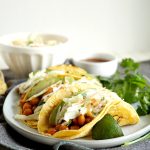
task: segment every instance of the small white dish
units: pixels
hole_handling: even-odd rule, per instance
[[[103,140],[93,140],[92,138],[88,137],[81,138],[73,140],[69,140],[70,142],[75,143],[86,146],[86,147],[97,148],[105,148],[117,146],[122,144],[126,142],[134,140],[140,137],[150,131],[150,115],[146,115],[148,116],[144,116],[140,117],[140,121],[139,123],[135,125],[131,125],[122,127],[122,128],[124,135],[124,136],[116,138]],[[18,132],[24,136],[32,140],[45,144],[52,145],[58,143],[56,142],[64,141],[64,140],[47,136],[42,135],[37,132],[38,131],[27,126],[21,122],[15,119],[14,117],[17,112],[17,110],[16,108],[19,97],[16,92],[16,88],[18,87],[16,87],[12,90],[11,90],[7,97],[6,97],[3,108],[3,112],[5,119],[9,125],[13,128]]]
[[[13,33],[15,34],[11,34],[5,35],[0,37],[0,52],[1,52],[4,59],[9,68],[13,71],[16,76],[20,78],[27,77],[30,72],[43,69],[48,67],[54,65],[62,64],[65,60],[67,57],[67,53],[69,49],[68,46],[68,41],[69,41],[67,37],[61,35],[46,33]]]
[[[86,54],[80,55],[73,57],[73,62],[75,65],[80,67],[86,70],[90,73],[94,75],[99,75],[105,77],[109,77],[113,75],[116,71],[118,66],[118,62],[116,57],[110,54],[106,53],[88,53]]]

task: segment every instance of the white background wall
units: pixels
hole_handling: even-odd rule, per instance
[[[83,52],[90,51],[110,51],[118,55],[122,56],[131,54],[135,56],[137,52],[142,57],[146,58],[150,58],[150,0],[0,0],[0,35],[15,32],[28,31],[35,32],[42,31],[54,33],[60,33],[68,36],[72,43],[71,50],[70,48],[71,53],[77,51]],[[0,68],[4,67],[2,60],[0,60]]]

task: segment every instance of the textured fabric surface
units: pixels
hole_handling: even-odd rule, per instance
[[[9,88],[7,92],[4,96],[0,96],[0,150],[6,150],[10,149],[19,150],[41,150],[50,150],[48,149],[57,150],[90,150],[92,149],[88,148],[74,144],[70,142],[61,142],[51,146],[46,145],[35,142],[28,139],[18,133],[7,124],[4,118],[2,113],[2,109],[5,98],[7,94],[12,88],[13,87],[21,82],[25,81],[23,80],[16,80],[11,72],[7,70],[6,70],[2,72],[4,72],[7,83],[9,86]],[[142,150],[149,150],[150,148],[150,140],[146,140],[137,143],[130,146],[124,147],[121,146],[113,148],[109,148],[109,149],[114,150]],[[150,61],[146,61],[148,62],[142,62],[141,65],[141,72],[150,78]],[[103,148],[102,150],[104,150]],[[105,150],[107,150],[106,148]]]

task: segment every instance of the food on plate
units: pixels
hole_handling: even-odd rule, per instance
[[[118,137],[123,136],[123,132],[121,128],[118,124],[116,120],[109,114],[106,114],[102,119],[95,124],[92,130],[92,138],[97,140],[101,140],[106,139],[114,138]]]
[[[61,44],[61,42],[55,39],[51,38],[52,39],[43,38],[42,36],[38,35],[30,34],[32,35],[30,35],[25,39],[17,39],[12,41],[12,45],[17,46],[22,46],[26,47],[24,46],[37,47],[50,46],[54,46],[60,44]]]
[[[125,102],[115,93],[107,89],[92,83],[82,83],[77,82],[73,84],[58,91],[51,96],[44,105],[39,115],[38,127],[38,131],[42,134],[48,135],[56,138],[69,139],[74,139],[90,135],[92,129],[95,124],[99,121],[107,114],[109,114],[113,116],[121,126],[124,125],[135,124],[139,122],[139,116],[131,105]]]
[[[100,86],[102,85],[95,79],[95,78],[90,75],[84,70],[80,68],[70,65],[58,65],[60,66],[56,66],[50,67],[45,70],[34,72],[31,73],[28,80],[20,85],[19,84],[18,90],[19,96],[20,94],[19,107],[20,109],[18,114],[14,117],[17,119],[23,120],[28,125],[33,128],[37,128],[38,117],[41,110],[44,104],[53,94],[64,86],[69,86],[67,85],[72,84],[77,81],[80,82],[92,82]]]
[[[7,86],[4,79],[3,73],[0,71],[0,95],[4,94],[6,92],[7,88]]]
[[[92,128],[97,124],[97,122],[101,121],[105,115],[111,115],[117,122],[121,126],[135,124],[139,122],[139,116],[131,105],[123,101],[116,93],[109,90],[103,87],[101,83],[94,77],[81,68],[70,65],[61,65],[57,66],[53,66],[41,71],[33,72],[29,75],[29,79],[18,87],[18,92],[20,96],[19,105],[20,110],[18,114],[16,114],[15,118],[20,120],[29,126],[33,128],[37,128],[38,132],[42,134],[58,138],[65,139],[74,139],[91,135]],[[115,126],[115,122],[113,125]]]

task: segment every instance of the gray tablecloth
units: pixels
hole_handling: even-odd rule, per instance
[[[1,96],[0,99],[0,150],[6,150],[10,149],[21,150],[34,150],[36,149],[48,150],[52,149],[57,150],[57,149],[62,150],[82,150],[87,149],[84,147],[80,147],[79,145],[70,143],[59,143],[55,145],[51,146],[46,145],[35,142],[28,139],[18,133],[8,125],[3,117],[2,110],[4,100],[5,96]],[[109,149],[114,150],[149,150],[150,148],[150,140],[146,140],[137,143],[130,146],[124,147],[121,146],[113,148],[109,148]],[[14,78],[13,74],[9,70],[5,70],[3,71],[5,75],[6,81],[8,81],[8,84],[12,86],[12,84],[15,85],[19,83],[21,81],[19,80],[13,80]],[[146,75],[150,78],[150,61],[146,61],[141,63],[141,72]],[[9,93],[9,90],[8,91]]]

